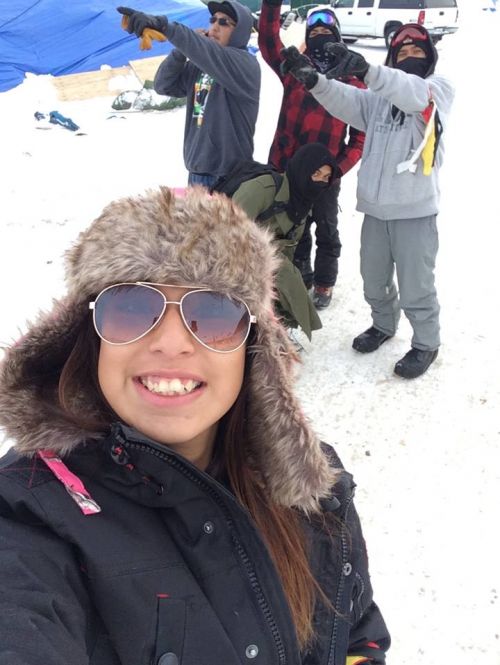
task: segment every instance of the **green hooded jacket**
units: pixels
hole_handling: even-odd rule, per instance
[[[286,326],[295,328],[299,325],[310,340],[313,331],[321,328],[322,324],[305,287],[300,271],[293,264],[295,249],[302,235],[305,223],[305,217],[299,225],[294,225],[285,211],[279,211],[264,221],[257,223],[262,224],[272,232],[280,249],[282,256],[281,266],[278,272],[276,285],[279,298],[276,304],[277,312],[283,319]],[[243,182],[232,197],[233,201],[239,205],[251,219],[255,219],[275,202],[287,203],[289,199],[289,183],[285,173],[280,189],[277,193],[272,175],[266,174]]]

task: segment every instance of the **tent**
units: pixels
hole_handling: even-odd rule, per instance
[[[73,0],[66,2],[55,0],[1,0],[0,24],[0,92],[13,88],[22,82],[26,73],[60,75],[99,70],[102,65],[117,67],[125,65],[131,60],[169,53],[172,47],[168,42],[154,42],[153,51],[140,51],[138,40],[121,29],[121,17],[116,8],[121,2],[111,3],[107,0]],[[181,22],[193,28],[206,26],[208,22],[208,10],[201,0],[134,0],[132,7],[147,13],[167,15],[169,19]]]

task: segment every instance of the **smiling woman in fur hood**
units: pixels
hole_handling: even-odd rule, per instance
[[[67,295],[36,321],[18,343],[6,351],[0,374],[0,423],[14,444],[0,464],[0,661],[25,665],[225,665],[252,662],[270,665],[383,663],[390,639],[382,617],[373,600],[364,541],[352,500],[355,485],[331,448],[319,443],[304,417],[292,389],[292,368],[295,358],[286,334],[273,314],[273,279],[278,263],[269,237],[227,198],[194,188],[178,199],[167,188],[111,203],[80,237],[67,255]]]

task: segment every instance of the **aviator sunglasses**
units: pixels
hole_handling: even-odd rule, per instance
[[[308,27],[312,26],[319,22],[323,23],[325,25],[332,26],[337,25],[337,21],[333,15],[329,12],[325,11],[318,11],[314,12],[308,16],[306,22]]]
[[[427,34],[415,26],[411,26],[401,30],[393,39],[390,46],[397,46],[401,44],[406,40],[417,41],[427,41]]]
[[[93,310],[93,319],[95,330],[102,340],[112,345],[125,345],[139,340],[156,327],[161,320],[169,303],[179,305],[182,320],[186,328],[200,344],[214,352],[227,353],[238,350],[245,342],[249,335],[251,324],[256,322],[256,317],[251,314],[248,307],[244,301],[210,289],[195,289],[184,294],[179,301],[168,300],[164,293],[155,287],[180,287],[176,285],[137,282],[111,285],[99,293],[95,300],[89,303],[89,309]]]
[[[219,18],[214,16],[211,16],[209,20],[210,24],[218,23],[219,26],[226,27],[235,27],[235,23],[229,19],[223,17]]]

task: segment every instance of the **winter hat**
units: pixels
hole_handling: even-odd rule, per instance
[[[426,28],[419,24],[407,24],[400,27],[394,34],[389,47],[385,63],[385,65],[394,68],[396,67],[397,59],[398,54],[402,47],[410,44],[420,47],[425,53],[428,66],[425,70],[424,77],[426,77],[433,73],[438,59],[438,53]]]
[[[236,24],[238,21],[238,17],[234,7],[231,3],[226,0],[219,2],[212,0],[208,4],[208,9],[211,15],[213,15],[217,12],[223,13],[232,19]]]
[[[285,330],[275,317],[273,310],[273,284],[278,261],[269,233],[255,224],[232,201],[222,194],[211,195],[202,187],[188,188],[184,197],[177,197],[169,188],[161,187],[144,195],[113,201],[81,235],[66,255],[67,296],[54,303],[52,310],[39,316],[19,342],[7,350],[0,368],[0,423],[20,454],[31,455],[47,447],[62,456],[86,439],[105,437],[109,432],[91,432],[61,416],[57,396],[58,378],[86,318],[90,317],[89,303],[104,288],[115,283],[141,281],[205,286],[243,299],[257,318],[255,337],[247,352],[252,358],[248,371],[249,391],[247,421],[249,461],[265,483],[272,500],[281,505],[299,507],[306,511],[317,511],[320,498],[329,497],[336,477],[318,440],[310,428],[292,391],[294,353]],[[103,414],[106,406],[95,398],[95,391],[82,382],[72,407],[82,421]]]

